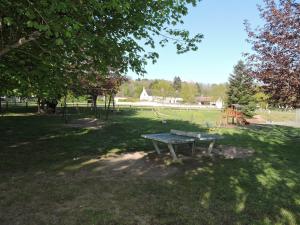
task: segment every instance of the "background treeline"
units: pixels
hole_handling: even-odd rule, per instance
[[[134,80],[129,78],[128,81],[122,84],[119,91],[118,96],[122,97],[126,97],[132,100],[138,100],[143,89],[143,87],[150,91],[149,95],[165,97],[182,97],[184,102],[194,103],[197,96],[209,96],[213,98],[211,99],[216,99],[220,98],[225,99],[226,97],[227,83],[213,84],[208,84],[196,82],[191,82],[181,81],[180,77],[176,76],[173,81],[166,80],[160,79],[138,79]]]

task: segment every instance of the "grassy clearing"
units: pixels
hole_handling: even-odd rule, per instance
[[[97,130],[82,128],[71,128],[64,125],[61,116],[39,116],[16,111],[0,118],[0,174],[0,224],[28,224],[32,225],[53,224],[206,224],[300,224],[300,149],[300,129],[276,126],[251,126],[246,128],[220,129],[212,131],[221,133],[226,137],[220,144],[233,145],[255,149],[256,153],[252,158],[229,160],[204,158],[200,160],[188,161],[178,165],[162,165],[162,171],[176,168],[175,172],[166,177],[156,173],[154,177],[146,176],[148,169],[142,166],[137,173],[126,174],[127,166],[139,166],[140,160],[147,161],[148,165],[155,165],[159,156],[154,155],[150,158],[133,160],[129,164],[115,163],[115,173],[106,174],[97,160],[105,154],[142,151],[149,152],[153,149],[151,143],[140,138],[140,134],[145,133],[161,132],[177,129],[193,131],[209,131],[203,125],[207,122],[213,123],[219,116],[218,111],[186,111],[163,109],[159,110],[159,117],[151,110],[142,109],[138,110],[125,110],[116,114],[108,121],[103,123],[103,127]],[[88,116],[83,114],[71,116],[73,119]],[[160,117],[166,117],[167,123],[162,125]]]
[[[295,121],[296,119],[296,113],[293,109],[293,111],[281,111],[274,110],[270,111],[260,111],[259,113],[265,120],[269,121],[280,122]]]

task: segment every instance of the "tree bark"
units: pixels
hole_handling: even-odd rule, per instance
[[[37,111],[40,115],[41,111],[40,104],[41,104],[39,96],[37,100],[37,104],[38,110]]]
[[[92,95],[92,99],[93,103],[92,102],[93,106],[93,109],[95,114],[96,114],[97,106],[97,95]]]
[[[64,107],[63,111],[64,121],[66,124],[68,122],[67,117],[67,95],[65,95],[64,98]]]
[[[108,120],[110,106],[112,98],[112,95],[109,95],[109,99],[106,111],[106,118],[104,119]]]
[[[13,49],[14,49],[18,48],[27,43],[35,40],[41,35],[40,32],[34,31],[36,32],[34,32],[27,37],[29,38],[24,37],[20,38],[17,42],[4,48],[0,50],[0,58],[4,56],[6,54]]]
[[[115,110],[115,95],[112,96],[113,110]]]

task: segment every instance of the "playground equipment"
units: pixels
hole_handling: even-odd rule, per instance
[[[221,120],[220,121],[220,126],[226,126],[229,124],[247,125],[250,123],[245,119],[245,115],[240,111],[242,107],[241,105],[237,104],[233,104],[227,108],[223,111]]]

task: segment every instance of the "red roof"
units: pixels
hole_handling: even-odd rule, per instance
[[[196,100],[199,102],[211,102],[212,101],[212,97],[206,96],[200,96],[196,97]]]

